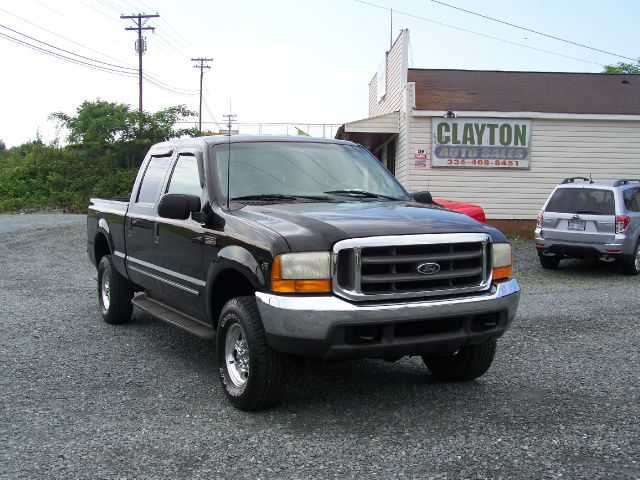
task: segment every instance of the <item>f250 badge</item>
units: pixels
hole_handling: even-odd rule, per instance
[[[416,271],[421,274],[424,275],[429,275],[434,274],[440,271],[440,265],[436,263],[422,263],[417,266]]]

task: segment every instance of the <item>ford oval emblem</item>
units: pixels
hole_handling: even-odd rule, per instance
[[[429,275],[434,274],[440,271],[440,265],[436,263],[423,263],[418,265],[416,269],[418,273],[422,274],[423,275]]]

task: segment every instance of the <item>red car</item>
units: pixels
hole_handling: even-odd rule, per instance
[[[437,204],[446,208],[450,210],[465,214],[478,221],[482,223],[486,223],[486,218],[484,210],[480,206],[464,202],[452,200],[448,200],[437,198],[436,197],[433,201]]]

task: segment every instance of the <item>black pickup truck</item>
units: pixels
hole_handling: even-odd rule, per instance
[[[238,409],[255,410],[274,406],[283,396],[288,361],[292,355],[332,359],[372,357],[395,361],[405,355],[420,355],[434,376],[446,381],[471,380],[485,373],[493,361],[497,340],[514,320],[521,288],[512,275],[510,244],[498,230],[433,204],[427,191],[410,196],[368,150],[350,142],[302,137],[231,136],[179,140],[153,145],[142,164],[129,199],[91,199],[87,222],[88,254],[97,268],[99,303],[104,320],[111,324],[130,322],[133,305],[160,319],[203,338],[214,338],[220,380],[228,398]]]

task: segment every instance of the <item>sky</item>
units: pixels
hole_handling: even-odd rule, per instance
[[[268,123],[290,123],[319,136],[323,130],[310,124],[338,125],[368,116],[368,84],[400,29],[409,28],[411,41],[409,67],[420,68],[600,72],[605,65],[640,57],[640,0],[539,0],[526,2],[509,0],[441,0],[451,5],[611,53],[604,53],[563,42],[485,19],[429,0],[269,0],[201,1],[189,0],[1,0],[0,9],[0,44],[3,66],[0,81],[0,138],[9,148],[40,136],[47,143],[66,136],[48,117],[53,111],[73,115],[82,101],[99,99],[138,106],[137,55],[133,46],[138,33],[125,30],[133,21],[118,18],[122,15],[159,13],[160,17],[148,20],[155,32],[146,32],[147,51],[143,58],[144,69],[160,87],[144,81],[144,110],[153,111],[181,104],[198,111],[199,72],[190,58],[205,57],[213,59],[204,77],[203,130],[217,131],[225,113],[236,113],[241,133],[257,133],[257,124],[262,122],[262,133],[286,133],[285,126],[269,126]],[[8,40],[6,35],[76,60],[117,70],[118,74],[65,61]],[[394,9],[392,26],[390,9]]]

